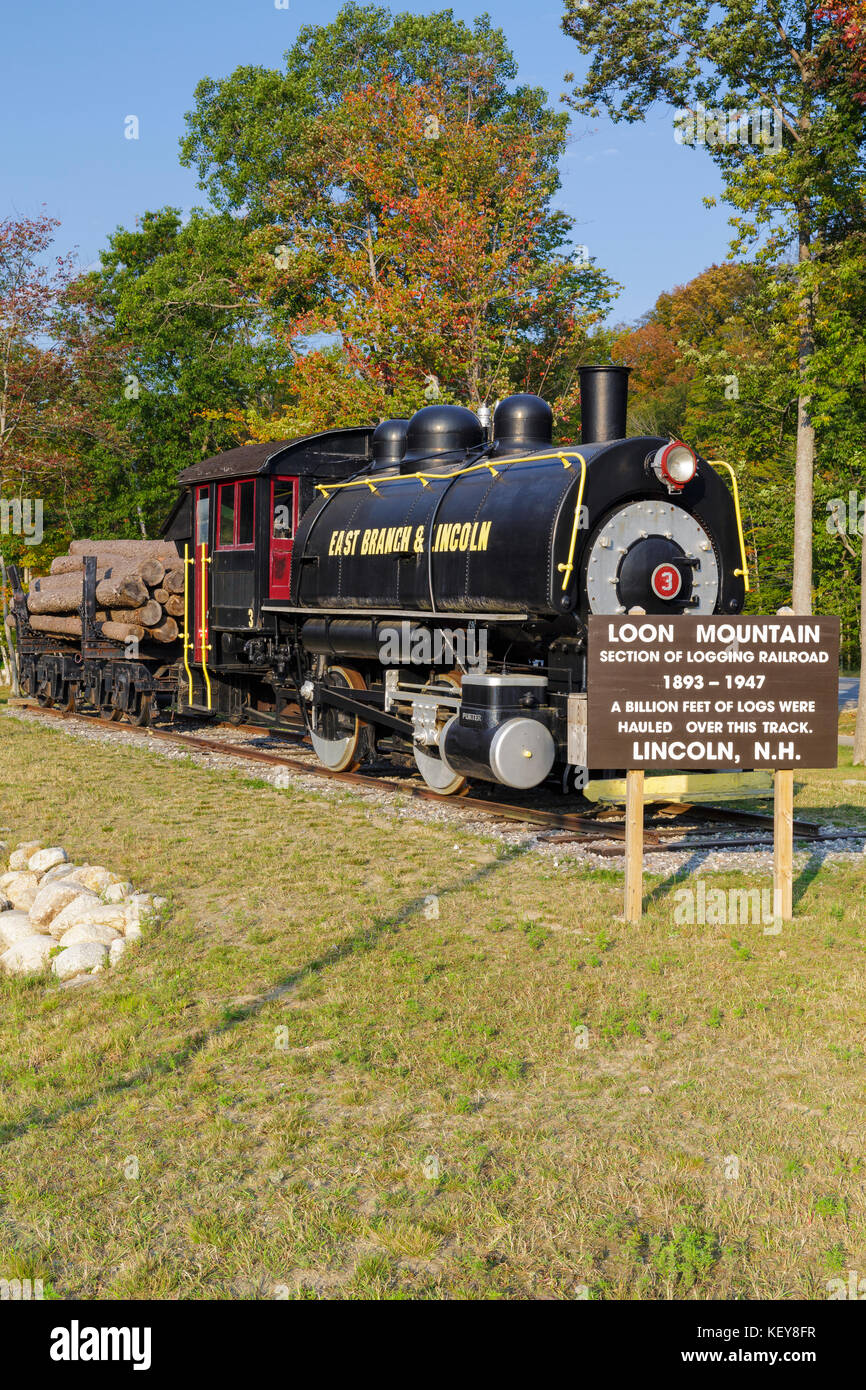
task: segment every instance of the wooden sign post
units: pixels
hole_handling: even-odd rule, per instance
[[[774,915],[783,920],[792,919],[793,891],[793,770],[776,770],[774,781]]]
[[[643,832],[644,810],[644,772],[640,770],[628,770],[626,778],[625,895],[624,918],[626,922],[637,922],[641,920],[643,889]]]
[[[742,616],[649,615],[636,612],[623,616],[592,615],[589,620],[587,691],[587,742],[596,767],[626,768],[625,921],[640,921],[642,901],[643,805],[651,790],[644,774],[701,771],[733,772],[766,769],[774,770],[774,914],[783,920],[791,919],[793,892],[793,771],[837,765],[839,619],[796,615]]]

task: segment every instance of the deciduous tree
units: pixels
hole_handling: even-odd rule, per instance
[[[825,249],[863,225],[864,115],[845,76],[823,60],[826,44],[836,36],[831,19],[806,0],[784,0],[756,7],[752,0],[567,0],[563,28],[592,60],[572,99],[577,109],[594,114],[603,106],[614,120],[639,121],[656,101],[665,101],[684,113],[703,114],[707,151],[722,171],[726,198],[734,208],[734,253],[756,244],[766,264],[775,264],[793,244],[798,328],[793,601],[796,611],[811,612],[813,519],[815,298]],[[780,135],[773,148],[753,140],[756,107],[778,123]],[[680,132],[684,144],[700,140],[696,118],[689,133]],[[736,113],[735,121],[718,124],[717,113]]]
[[[267,302],[303,297],[313,283],[321,287],[320,301],[282,326],[278,314],[273,331],[283,332],[293,356],[284,384],[290,404],[277,420],[248,416],[253,429],[273,436],[358,420],[410,413],[432,399],[458,401],[476,408],[515,388],[544,391],[554,369],[564,386],[556,405],[564,416],[574,406],[574,369],[588,327],[599,319],[609,299],[610,282],[594,264],[577,265],[569,253],[570,220],[550,206],[556,180],[552,144],[561,149],[565,131],[516,131],[510,122],[467,112],[461,98],[437,79],[407,88],[390,78],[346,94],[340,106],[318,118],[303,149],[287,155],[284,177],[274,183],[270,204],[278,220],[256,237],[261,254],[250,278]]]

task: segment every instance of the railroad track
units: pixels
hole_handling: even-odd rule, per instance
[[[395,790],[419,800],[432,801],[496,819],[540,826],[548,843],[579,843],[601,857],[617,857],[624,852],[625,826],[603,811],[594,815],[550,810],[469,795],[446,799],[413,781],[413,775],[377,775],[355,771],[335,773],[319,764],[272,751],[152,726],[145,728],[27,702],[18,705],[34,715],[67,722],[78,718],[116,734],[131,735],[227,757],[241,758],[309,776],[382,790]],[[681,852],[722,848],[729,850],[772,847],[773,819],[770,815],[727,808],[679,805],[647,813],[644,831],[644,852]],[[810,821],[794,820],[794,839],[809,842],[840,837],[840,832]],[[274,733],[284,736],[303,737],[303,726],[272,730],[256,725],[231,725],[233,733]],[[732,829],[757,831],[755,835],[723,838],[718,829],[725,824]]]

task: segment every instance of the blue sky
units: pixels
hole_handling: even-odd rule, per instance
[[[167,204],[188,208],[203,201],[192,172],[178,163],[178,142],[197,81],[204,76],[221,77],[243,63],[282,67],[282,56],[304,24],[330,22],[341,0],[289,0],[289,9],[277,9],[274,0],[126,0],[40,0],[5,8],[0,66],[0,216],[35,214],[43,206],[62,221],[57,249],[77,247],[81,265],[91,264],[116,225],[130,226],[143,211]],[[560,205],[577,219],[575,237],[624,288],[611,318],[631,320],[651,307],[659,292],[686,281],[727,254],[728,233],[725,207],[707,210],[700,199],[719,192],[719,177],[707,154],[675,143],[671,111],[659,107],[640,127],[573,117],[574,136],[563,162]],[[454,14],[468,22],[485,9],[504,30],[517,59],[521,80],[544,86],[555,99],[563,89],[563,74],[585,61],[560,29],[561,7],[555,0],[452,1]],[[441,0],[406,0],[389,8],[424,13],[447,7]],[[124,117],[138,115],[140,139],[124,138]]]

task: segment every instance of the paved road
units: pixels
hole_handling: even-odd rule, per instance
[[[856,710],[858,698],[860,679],[851,677],[842,677],[839,682],[839,705],[840,711],[851,710]]]

